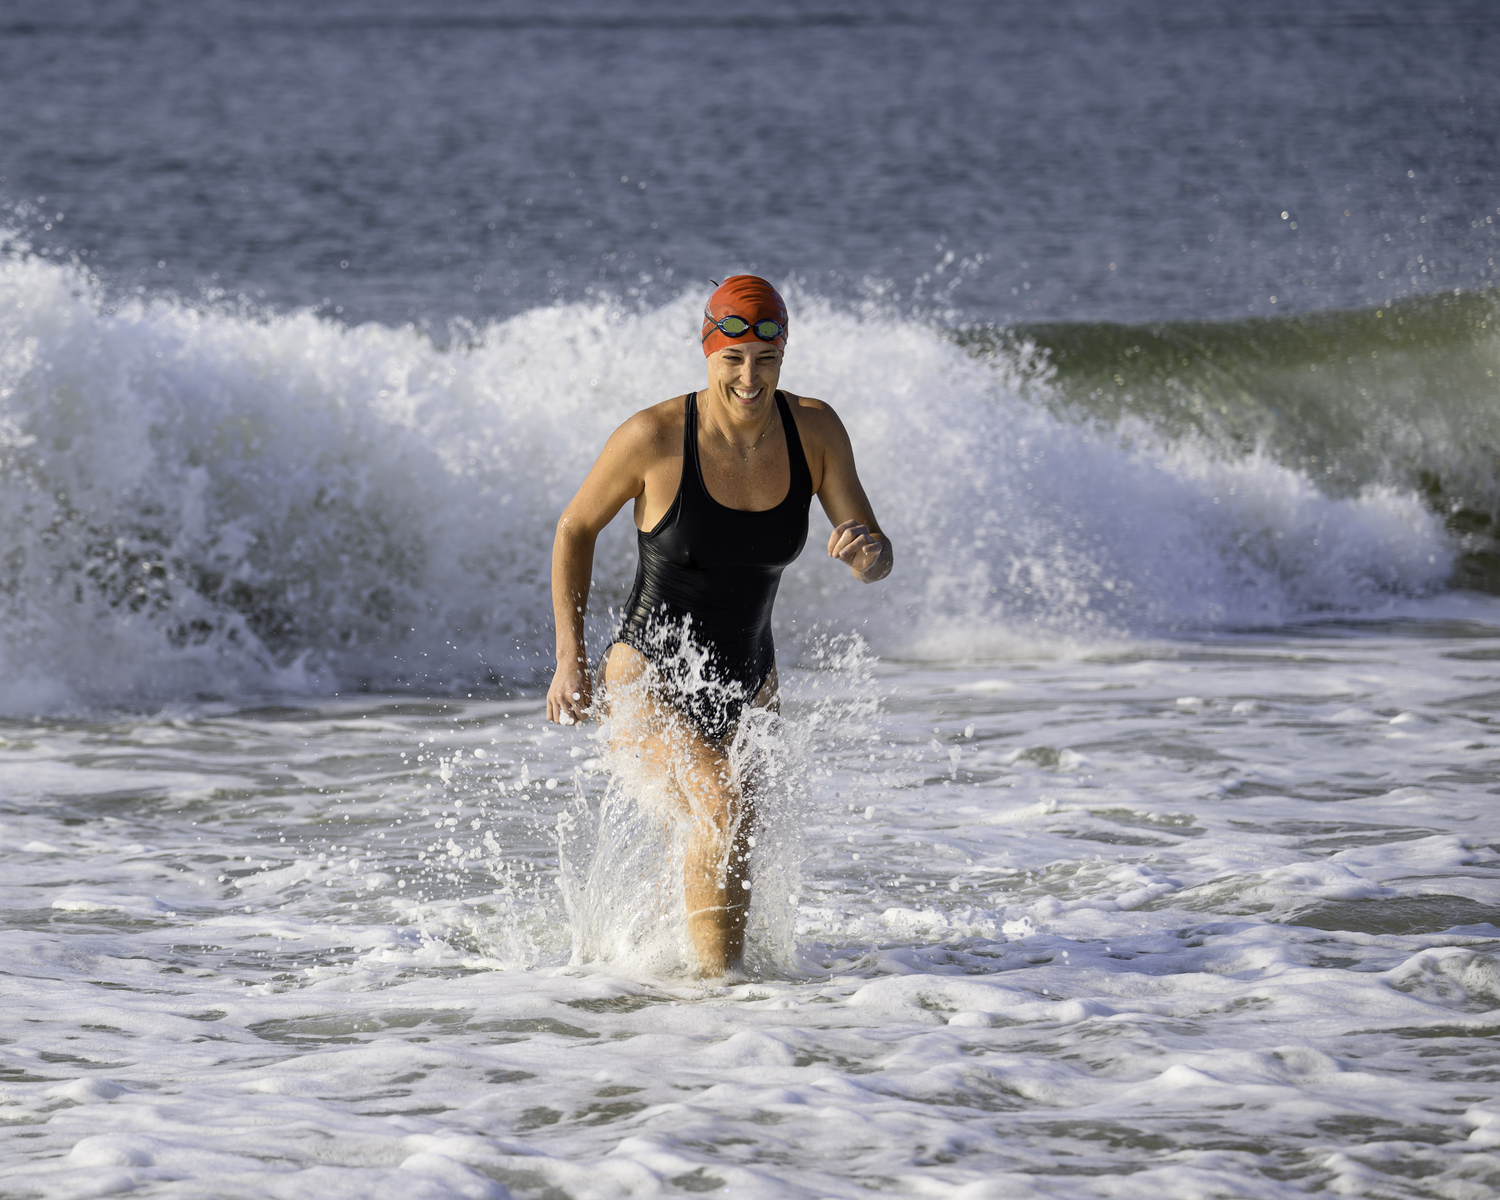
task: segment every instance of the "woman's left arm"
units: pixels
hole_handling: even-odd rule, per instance
[[[858,476],[851,443],[843,424],[831,407],[819,401],[801,400],[800,410],[806,419],[798,424],[814,435],[809,440],[819,461],[814,467],[816,492],[824,510],[834,525],[828,544],[828,556],[843,561],[860,582],[871,583],[885,578],[893,567],[893,549],[890,540],[880,528]]]

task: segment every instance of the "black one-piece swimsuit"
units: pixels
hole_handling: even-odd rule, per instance
[[[812,484],[805,454],[785,396],[779,391],[774,395],[786,439],[791,481],[785,498],[775,508],[756,512],[729,508],[712,499],[704,482],[698,450],[696,393],[686,396],[682,479],[671,507],[652,530],[638,532],[639,562],[634,585],[617,639],[639,651],[656,669],[663,696],[686,714],[710,740],[719,740],[734,727],[744,706],[761,690],[774,664],[771,612],[783,570],[798,556],[806,540]],[[684,633],[701,655],[685,654]]]

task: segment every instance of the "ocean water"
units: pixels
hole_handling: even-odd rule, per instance
[[[0,1196],[290,1197],[943,1196],[967,1197],[1490,1197],[1500,1185],[1500,544],[1500,317],[1494,15],[1477,5],[793,4],[710,14],[687,5],[22,3],[0,16]],[[864,588],[812,552],[787,572],[776,617],[784,713],[746,725],[738,751],[763,774],[746,971],[723,981],[692,978],[680,915],[677,823],[612,769],[602,730],[548,726],[551,526],[610,430],[633,411],[700,382],[697,317],[709,276],[756,267],[784,284],[794,321],[784,382],[839,408],[898,564],[888,582]],[[602,649],[635,567],[625,518],[600,539],[589,638]]]

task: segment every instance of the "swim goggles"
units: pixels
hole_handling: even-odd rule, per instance
[[[752,332],[759,340],[770,342],[784,335],[786,331],[784,326],[774,320],[766,319],[751,323],[736,315],[730,315],[715,321],[710,314],[705,311],[705,320],[728,337],[736,338]],[[704,341],[710,335],[704,333]]]

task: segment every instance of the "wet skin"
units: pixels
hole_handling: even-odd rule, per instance
[[[617,642],[608,655],[604,679],[610,693],[615,744],[627,743],[664,776],[690,821],[685,885],[690,936],[702,974],[717,975],[736,966],[740,959],[747,901],[748,839],[753,819],[752,786],[733,778],[726,750],[734,735],[713,743],[650,689],[648,664],[638,652]],[[584,648],[584,621],[596,537],[628,501],[638,529],[653,529],[674,501],[682,476],[685,394],[634,414],[611,435],[586,479],[561,516],[553,545],[552,586],[557,635],[557,666],[547,697],[547,719],[566,725],[591,716],[594,691]],[[706,358],[708,382],[698,394],[698,450],[705,485],[718,504],[746,511],[766,511],[781,503],[790,485],[790,461],[775,399],[784,355],[779,346],[752,340],[728,345]],[[785,393],[806,456],[814,492],[834,527],[827,542],[828,557],[843,562],[861,583],[882,580],[891,570],[894,555],[859,481],[848,436],[834,410],[820,400]],[[755,704],[774,702],[774,676]]]

